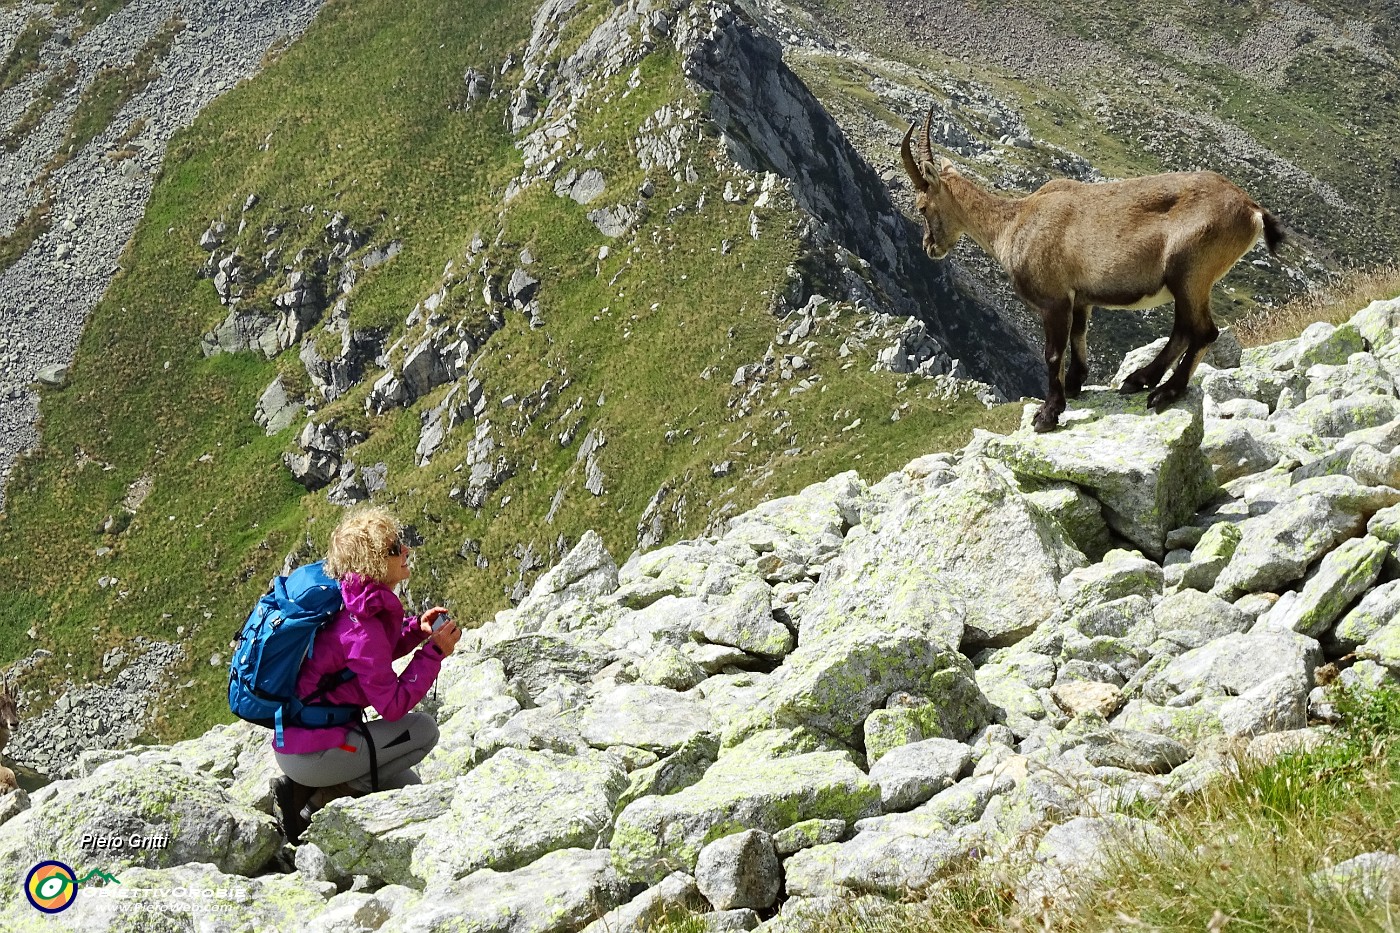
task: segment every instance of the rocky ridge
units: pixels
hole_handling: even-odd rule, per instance
[[[1296,339],[1243,351],[1235,365],[1202,365],[1188,398],[1156,415],[1107,388],[1087,388],[1055,433],[980,434],[960,453],[925,456],[872,484],[850,471],[731,519],[720,534],[637,554],[620,567],[591,533],[535,583],[526,599],[463,639],[427,705],[441,722],[441,742],[419,768],[424,784],[331,804],[315,816],[303,846],[280,857],[268,797],[274,769],[265,730],[228,725],[174,746],[82,754],[64,781],[8,799],[0,829],[0,872],[17,885],[36,850],[89,864],[81,832],[168,833],[169,848],[112,853],[102,867],[121,876],[122,902],[88,889],[55,923],[77,929],[175,929],[203,922],[205,907],[160,902],[166,886],[207,889],[228,929],[296,925],[311,930],[639,931],[671,907],[703,911],[707,929],[793,930],[837,899],[903,897],[984,858],[1018,865],[1022,903],[1066,905],[1098,875],[1105,850],[1127,838],[1161,846],[1161,829],[1132,813],[1134,801],[1166,802],[1229,777],[1237,751],[1265,757],[1326,741],[1333,711],[1316,669],[1331,658],[1341,683],[1361,688],[1400,680],[1400,559],[1400,298],[1370,305],[1340,327],[1318,323]],[[2,916],[16,930],[38,925],[38,914],[13,901]]]
[[[777,382],[792,380],[800,392],[816,383],[801,376],[808,338],[831,333],[838,315],[853,311],[840,354],[875,343],[881,369],[937,378],[935,391],[950,395],[972,392],[989,404],[1032,387],[1037,359],[1023,338],[917,257],[915,232],[890,199],[890,190],[851,147],[838,126],[783,62],[780,45],[730,4],[639,0],[616,7],[574,47],[563,42],[581,11],[573,2],[541,5],[521,59],[466,76],[468,106],[504,98],[523,168],[502,194],[505,206],[537,186],[590,207],[589,220],[617,245],[600,249],[599,262],[660,230],[651,205],[658,185],[649,180],[636,191],[618,190],[602,149],[579,130],[591,110],[614,103],[606,87],[624,74],[635,90],[641,61],[664,46],[675,47],[693,90],[708,97],[708,111],[669,102],[644,121],[628,147],[641,170],[669,178],[687,198],[667,213],[702,212],[716,200],[750,207],[750,236],[767,236],[771,217],[796,206],[804,218],[801,236],[809,261],[793,266],[784,291],[770,299],[778,331],[765,359],[737,368],[731,382],[745,391],[737,410],[746,415]],[[200,242],[211,254],[205,270],[230,313],[201,340],[202,353],[259,352],[271,357],[296,346],[312,390],[289,394],[280,378],[267,386],[254,417],[271,433],[302,423],[285,463],[299,482],[345,506],[366,499],[385,483],[380,464],[358,464],[354,450],[368,435],[348,432],[316,410],[362,383],[371,384],[365,411],[376,414],[411,405],[446,384],[453,388],[423,414],[415,462],[428,464],[455,430],[474,432],[451,499],[476,510],[518,469],[501,434],[519,435],[550,400],[563,395],[573,382],[566,369],[528,393],[492,398],[474,372],[477,353],[513,313],[545,328],[540,298],[561,285],[538,279],[532,255],[489,226],[475,232],[463,255],[407,314],[399,337],[351,329],[348,321],[359,271],[393,259],[395,246],[372,248],[363,221],[323,210],[329,257],[282,280],[280,265],[254,259],[250,242],[265,243],[279,234],[261,221],[255,195],[245,208],[239,236],[214,217]],[[579,440],[582,484],[596,497],[607,485],[592,454],[607,442],[601,434],[576,435],[582,398],[557,419],[561,446]],[[662,510],[663,488],[639,525],[638,544],[655,544],[684,506],[679,497]],[[718,134],[723,155],[711,166],[706,140]],[[512,600],[526,593],[524,564]],[[339,354],[327,349],[326,334],[338,338]]]

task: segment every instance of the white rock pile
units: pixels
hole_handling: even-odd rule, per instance
[[[0,810],[0,885],[19,885],[37,853],[119,874],[121,903],[84,889],[72,908],[50,919],[12,898],[0,920],[13,929],[152,930],[197,928],[216,905],[221,929],[583,931],[642,930],[673,908],[702,911],[707,929],[795,930],[842,898],[907,896],[986,858],[1015,868],[1024,904],[1069,903],[1098,877],[1110,846],[1167,844],[1138,804],[1169,802],[1231,775],[1238,750],[1264,757],[1325,741],[1333,710],[1315,672],[1330,657],[1344,685],[1395,683],[1400,672],[1400,299],[1371,304],[1343,326],[1315,325],[1298,339],[1244,352],[1234,369],[1203,369],[1190,396],[1160,415],[1143,411],[1143,398],[1088,388],[1056,433],[979,434],[961,453],[925,456],[871,485],[850,471],[736,517],[721,535],[636,554],[620,568],[592,533],[537,582],[526,600],[473,632],[446,664],[433,706],[443,738],[419,768],[424,784],[333,803],[317,814],[291,865],[280,861],[267,784],[275,774],[265,730],[227,725],[175,746],[81,757],[70,777]],[[168,833],[169,848],[95,853],[79,848],[82,832]],[[159,900],[175,886],[224,892],[201,901]],[[1365,865],[1400,865],[1394,853],[1376,853]]]

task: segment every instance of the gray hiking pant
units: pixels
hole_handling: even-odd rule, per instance
[[[366,723],[376,750],[379,786],[381,790],[422,782],[409,768],[420,762],[437,743],[439,732],[435,721],[426,713],[410,712],[394,723],[380,718]],[[371,788],[369,749],[361,732],[351,730],[344,743],[356,747],[353,752],[337,747],[317,752],[289,754],[274,751],[277,763],[282,772],[297,783],[311,787],[325,787],[345,783],[358,792],[369,792]]]

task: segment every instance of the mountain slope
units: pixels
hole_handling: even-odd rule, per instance
[[[909,41],[925,28],[901,7],[764,7],[742,4],[506,0],[471,6],[328,2],[302,39],[269,55],[257,77],[227,92],[172,141],[119,271],[89,319],[66,381],[43,392],[43,446],[15,466],[0,531],[0,657],[23,661],[27,706],[37,712],[74,684],[131,685],[121,702],[100,701],[101,743],[122,744],[144,732],[178,736],[223,717],[221,683],[227,636],[274,572],[317,553],[345,505],[370,497],[393,506],[423,539],[411,602],[446,601],[460,617],[485,617],[511,604],[590,527],[620,556],[698,532],[757,502],[852,467],[879,475],[927,451],[961,446],[974,425],[1010,427],[1020,410],[983,404],[1040,390],[1038,325],[1007,296],[1003,275],[971,246],[943,265],[922,257],[895,151],[907,118],[935,105],[939,147],[992,182],[1024,190],[1057,173],[1090,179],[1216,159],[1294,224],[1301,246],[1280,265],[1252,254],[1221,287],[1226,318],[1319,277],[1342,249],[1363,258],[1393,243],[1393,225],[1353,221],[1377,177],[1329,167],[1293,143],[1332,103],[1287,89],[1266,98],[1289,144],[1261,157],[1232,130],[1190,137],[1209,122],[1198,104],[1216,79],[1211,57],[1185,71],[1181,39],[1149,59],[1195,122],[1158,119],[1157,87],[1117,73],[1128,55],[1153,43],[1127,9],[1093,21],[949,6],[926,25],[942,52]],[[1096,377],[1111,374],[1124,350],[1165,332],[1163,313],[1103,315],[1095,322]],[[1253,27],[1227,8],[1216,21],[1174,12],[1210,50]],[[1082,52],[1083,69],[1029,68],[1022,44]],[[1347,45],[1367,61],[1393,54],[1376,28]],[[56,79],[62,61],[41,55],[26,94]],[[1359,142],[1367,154],[1390,118],[1381,112]],[[150,682],[178,684],[146,715]],[[66,705],[100,695],[74,688]],[[1327,184],[1350,201],[1328,206]]]
[[[1229,321],[1327,278],[1338,269],[1388,262],[1400,248],[1400,167],[1392,148],[1400,123],[1400,41],[1393,4],[1238,4],[1223,2],[1141,5],[943,0],[931,4],[884,0],[869,5],[808,0],[796,3],[756,3],[754,8],[788,38],[787,56],[869,160],[898,174],[896,135],[881,125],[918,118],[933,104],[937,121],[950,121],[962,130],[937,141],[951,157],[1008,191],[1029,191],[1052,177],[1121,177],[1163,171],[1214,169],[1238,182],[1286,222],[1293,244],[1278,261],[1257,250],[1227,276],[1215,295],[1216,314]],[[1090,335],[1097,375],[1111,373],[1123,352],[1166,331],[1170,309],[1151,312],[1100,314]],[[1017,304],[975,245],[964,244],[953,259],[996,290],[1010,315]]]
[[[950,378],[908,379],[870,369],[905,323],[882,314],[914,306],[890,262],[874,266],[844,247],[877,222],[888,251],[908,257],[907,233],[885,219],[829,227],[797,206],[805,192],[772,172],[761,147],[734,143],[708,117],[717,94],[686,82],[678,45],[709,35],[684,25],[687,8],[641,16],[601,3],[533,8],[508,2],[462,14],[449,5],[329,4],[297,42],[173,140],[146,212],[109,291],[92,314],[66,384],[44,397],[44,446],[16,466],[0,540],[4,567],[3,654],[34,665],[25,690],[34,711],[62,691],[64,681],[120,681],[141,664],[138,637],[183,648],[155,725],[122,703],[103,713],[106,742],[128,741],[143,729],[175,734],[222,716],[220,660],[230,631],[273,572],[319,549],[343,505],[376,489],[425,539],[411,599],[445,600],[464,618],[492,613],[592,526],[619,552],[699,530],[708,522],[855,462],[882,470],[918,449],[963,442],[985,406]],[[913,332],[925,373],[954,368],[939,343]],[[1006,354],[984,353],[958,371],[1024,373]],[[718,34],[743,36],[749,28],[729,15]],[[603,177],[601,197],[589,199],[592,168]],[[942,288],[935,274],[920,285],[920,298]],[[308,468],[294,482],[283,455]]]

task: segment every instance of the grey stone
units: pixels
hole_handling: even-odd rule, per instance
[[[1037,868],[1021,879],[1016,892],[1017,901],[1028,909],[1040,910],[1051,904],[1064,908],[1070,908],[1080,894],[1089,890],[1092,882],[1102,877],[1110,869],[1112,851],[1131,845],[1161,849],[1167,845],[1165,832],[1145,821],[1128,817],[1078,817],[1050,828],[1036,849]]]
[[[623,234],[631,225],[636,217],[636,212],[631,208],[625,205],[618,205],[611,208],[602,208],[588,212],[587,218],[603,235],[614,238]]]
[[[1164,704],[1176,697],[1192,691],[1238,696],[1280,674],[1292,674],[1305,682],[1311,682],[1314,670],[1321,660],[1320,649],[1315,639],[1284,629],[1260,629],[1241,634],[1229,635],[1187,652],[1173,660],[1143,684],[1143,696],[1155,703]]]
[[[1316,871],[1308,876],[1308,880],[1320,888],[1329,889],[1358,897],[1365,901],[1374,901],[1390,897],[1400,885],[1400,857],[1393,853],[1377,851],[1359,855],[1328,868]]]
[[[972,753],[968,746],[960,742],[934,738],[892,749],[870,768],[870,778],[880,784],[883,808],[887,813],[912,809],[956,782],[970,765]]]
[[[710,717],[700,697],[662,687],[632,684],[618,687],[594,701],[584,713],[579,727],[586,741],[598,748],[627,744],[666,754],[676,750],[693,738],[711,728]]]
[[[717,604],[711,603],[704,616],[699,620],[698,633],[711,643],[736,647],[746,652],[779,659],[792,651],[796,641],[791,631],[773,616],[772,589],[760,579],[752,578],[740,586],[731,594]]]
[[[454,791],[453,784],[419,784],[400,789],[391,795],[333,800],[313,815],[311,826],[303,838],[324,852],[327,873],[339,878],[349,878],[357,875],[392,884],[419,885],[410,868],[414,849],[429,831],[432,822],[441,816],[451,801]]]
[[[1179,588],[1207,591],[1214,586],[1220,574],[1229,563],[1243,536],[1240,525],[1227,521],[1218,521],[1206,529],[1192,550],[1190,557],[1180,574]]]
[[[1231,601],[1247,593],[1278,589],[1302,577],[1308,566],[1348,538],[1357,535],[1365,525],[1366,515],[1348,508],[1344,500],[1321,494],[1307,494],[1242,523],[1240,541],[1209,591]]]
[[[503,749],[456,782],[451,807],[434,821],[412,855],[412,874],[431,885],[485,868],[503,871],[524,866],[547,852],[595,844],[628,780],[619,759],[606,755],[566,756],[553,753]]]
[[[1364,595],[1357,605],[1344,616],[1331,633],[1332,640],[1344,651],[1351,651],[1366,642],[1392,621],[1400,616],[1400,580],[1393,580],[1375,587]]]
[[[610,662],[609,656],[573,638],[561,635],[535,634],[524,634],[499,641],[482,649],[483,654],[499,659],[502,663],[507,677],[520,683],[529,695],[533,697],[562,677],[577,683],[586,683]]]
[[[1372,661],[1394,673],[1400,673],[1400,620],[1393,619],[1381,629],[1375,633],[1356,649],[1357,658],[1365,661]]]
[[[486,868],[446,884],[426,888],[422,901],[400,921],[399,928],[406,933],[432,933],[453,928],[493,933],[561,933],[579,928],[628,900],[628,884],[612,869],[607,852],[572,848],[551,851],[522,869],[506,872]]]
[[[1235,606],[1216,596],[1193,589],[1184,589],[1163,598],[1153,610],[1159,635],[1186,648],[1197,648],[1222,636],[1248,631],[1253,621]]]
[[[267,388],[260,397],[253,419],[264,428],[266,434],[270,436],[279,433],[292,425],[300,415],[304,407],[302,400],[291,397],[287,392],[279,375]]]
[[[603,194],[605,190],[604,176],[598,169],[588,169],[581,174],[569,191],[569,196],[579,204],[587,204]]]
[[[618,799],[616,809],[619,813],[630,803],[643,797],[669,795],[698,782],[719,755],[719,743],[716,738],[703,733],[691,739],[674,752],[654,764],[632,772],[629,776],[627,788]]]
[[[862,832],[849,842],[832,844],[806,849],[790,857],[784,865],[789,895],[822,895],[835,893],[874,892],[890,897],[901,897],[924,890],[962,865],[979,845],[982,835],[974,826],[957,831],[922,837],[891,832]]]
[[[52,364],[41,367],[36,373],[35,380],[39,383],[50,386],[61,386],[65,383],[68,373],[68,366],[61,364]]]
[[[970,456],[959,467],[956,481],[932,488],[911,485],[894,489],[882,511],[865,522],[870,534],[851,534],[839,556],[825,566],[821,579],[806,601],[802,622],[802,642],[857,624],[889,630],[903,624],[926,633],[926,638],[947,646],[1012,644],[1052,614],[1057,604],[1056,588],[1063,575],[1084,562],[1057,524],[1036,508],[986,460]]]
[[[723,911],[744,908],[762,910],[773,905],[782,889],[780,866],[769,834],[760,830],[751,829],[720,838],[700,850],[695,871],[695,879],[700,891],[715,909]]]
[[[1384,561],[1390,553],[1390,546],[1380,539],[1368,536],[1345,541],[1324,556],[1294,598],[1281,600],[1258,620],[1258,625],[1285,628],[1316,637],[1328,630],[1354,600],[1369,589],[1380,575]]]
[[[894,692],[905,691],[933,700],[936,717],[927,725],[934,730],[920,737],[965,738],[990,720],[991,709],[977,688],[970,663],[958,651],[932,645],[922,633],[905,626],[885,633],[872,623],[853,618],[845,630],[804,642],[769,679],[747,712],[730,721],[723,730],[725,744],[733,744],[761,730],[801,725],[851,745],[865,728],[866,718]]]
[[[846,836],[848,827],[844,820],[813,819],[803,821],[783,829],[772,836],[775,851],[780,856],[787,856],[804,849],[839,841]]]
[[[1220,704],[1217,715],[1223,732],[1231,736],[1250,736],[1301,729],[1307,726],[1308,695],[1313,682],[1294,671],[1288,671],[1270,677],[1247,691]]]
[[[1213,467],[1216,482],[1222,484],[1246,475],[1260,472],[1274,465],[1278,458],[1260,441],[1255,432],[1241,425],[1225,421],[1207,422],[1201,449]]]
[[[1169,772],[1186,761],[1191,753],[1181,744],[1169,738],[1129,729],[1108,728],[1089,732],[1083,736],[1083,744],[1073,750],[1089,764],[1098,767],[1108,767],[1150,774],[1163,774]]]
[[[707,906],[692,876],[682,872],[675,872],[621,906],[615,908],[583,928],[582,933],[647,933],[678,914],[693,914]]]
[[[879,812],[879,788],[842,753],[812,752],[776,758],[767,757],[767,735],[759,735],[729,751],[696,783],[665,797],[646,796],[631,803],[618,815],[611,845],[613,861],[626,878],[657,881],[676,866],[691,869],[705,844],[721,829],[753,828],[772,833],[809,819],[839,819],[851,821]]]
[[[1059,584],[1058,591],[1065,614],[1072,614],[1129,596],[1153,597],[1161,594],[1163,583],[1162,567],[1157,563],[1146,559],[1136,552],[1112,549],[1097,563],[1070,571]]]

